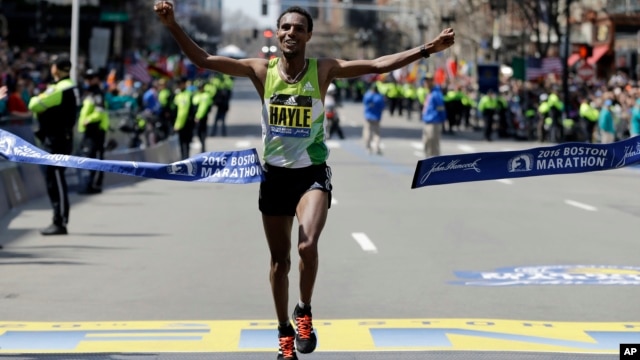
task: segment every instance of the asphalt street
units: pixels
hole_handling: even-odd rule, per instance
[[[314,316],[320,339],[318,353],[300,357],[339,359],[514,358],[509,351],[531,351],[530,358],[592,358],[585,353],[600,353],[597,358],[617,358],[618,343],[640,343],[640,262],[637,232],[640,213],[639,170],[631,168],[594,173],[466,183],[409,189],[416,162],[421,159],[420,144],[421,128],[415,113],[412,120],[386,113],[382,123],[383,155],[368,155],[361,142],[362,104],[347,102],[339,109],[347,138],[329,140],[333,173],[334,199],[320,244],[320,270],[313,302]],[[31,202],[1,220],[0,240],[0,335],[0,357],[30,353],[30,359],[54,359],[50,353],[68,351],[70,358],[83,358],[80,353],[108,353],[183,352],[184,358],[233,359],[271,358],[269,340],[278,348],[272,330],[274,313],[268,282],[269,257],[257,207],[258,185],[220,185],[148,180],[130,186],[111,188],[97,196],[82,197],[73,193],[69,236],[44,238],[36,231],[50,222],[51,213],[47,199]],[[228,137],[208,138],[209,151],[256,147],[261,152],[260,106],[248,83],[239,80],[228,118]],[[169,327],[193,335],[193,329],[208,329],[205,334],[240,332],[215,345],[206,344],[207,334],[189,344],[170,338],[124,338],[116,331],[112,342],[92,340],[100,329],[163,329]],[[509,140],[482,142],[480,132],[465,131],[443,137],[443,154],[521,149],[542,144]],[[69,336],[69,330],[84,332],[74,346],[55,348],[56,336]],[[291,272],[291,307],[296,300],[297,273]],[[425,339],[440,339],[433,345]]]

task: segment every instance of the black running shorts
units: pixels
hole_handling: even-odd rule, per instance
[[[325,163],[318,165],[313,165],[303,168],[288,168],[278,167],[267,164],[264,165],[264,170],[265,180],[260,184],[259,203],[259,209],[264,215],[275,216],[295,216],[297,206],[302,196],[308,191],[317,189],[329,193],[329,203],[328,207],[330,208],[332,187],[331,180],[331,168]]]

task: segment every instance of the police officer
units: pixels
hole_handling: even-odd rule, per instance
[[[72,67],[70,59],[63,55],[53,56],[50,70],[55,82],[49,85],[46,91],[32,98],[29,103],[29,110],[36,115],[39,125],[39,129],[36,133],[36,137],[41,141],[43,149],[54,154],[71,155],[73,148],[73,130],[78,113],[79,103],[79,94],[76,84],[69,78]],[[51,225],[41,231],[41,235],[67,235],[67,225],[69,218],[69,203],[67,185],[64,173],[66,168],[55,166],[46,166],[46,181],[48,194],[53,208],[53,220]]]
[[[598,109],[593,106],[589,101],[588,97],[585,96],[582,100],[579,109],[579,115],[585,129],[586,135],[586,142],[593,143],[594,131],[598,125],[599,113]]]
[[[202,82],[197,85],[198,90],[193,96],[192,106],[196,106],[195,123],[197,136],[201,144],[201,152],[206,152],[207,124],[210,113],[214,103],[213,98],[210,91],[207,91],[207,83]]]
[[[181,78],[177,84],[176,94],[174,96],[174,103],[176,107],[176,115],[174,123],[174,132],[178,134],[181,154],[181,159],[186,159],[189,157],[190,149],[190,144],[193,138],[193,134],[195,125],[195,107],[193,104],[193,95],[187,86],[189,81],[185,78]]]
[[[106,110],[105,95],[101,85],[101,78],[98,72],[92,69],[88,69],[84,75],[84,79],[87,86],[87,92],[83,101],[77,128],[79,133],[83,135],[81,146],[81,150],[82,156],[101,160],[104,159],[104,146],[107,132],[109,129],[109,117]],[[91,170],[87,179],[83,187],[78,193],[87,195],[102,193],[103,172]]]
[[[487,93],[480,98],[478,106],[478,109],[484,120],[484,136],[486,141],[492,141],[493,125],[495,115],[498,109],[498,101],[495,94],[494,90],[489,89]]]

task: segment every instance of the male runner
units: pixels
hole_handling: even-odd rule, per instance
[[[373,73],[380,74],[387,73],[450,47],[454,42],[455,35],[453,29],[445,29],[432,41],[412,49],[371,60],[348,61],[330,58],[305,58],[306,43],[312,38],[313,22],[309,12],[299,7],[291,7],[284,11],[277,20],[277,37],[281,53],[280,57],[271,60],[256,58],[238,60],[209,54],[195,43],[176,22],[172,3],[160,1],[154,8],[161,21],[169,30],[187,57],[197,66],[236,77],[248,77],[253,83],[263,103],[262,117],[265,181],[260,185],[259,206],[271,257],[270,281],[279,325],[279,360],[297,359],[296,348],[301,353],[309,353],[315,350],[317,339],[312,325],[311,300],[318,267],[318,241],[327,218],[331,192],[331,169],[326,163],[329,153],[325,140],[325,121],[323,99],[332,80],[338,78],[351,78]],[[291,325],[288,313],[288,275],[290,268],[291,235],[294,216],[298,219],[298,251],[300,258],[300,297],[293,314],[296,330]]]

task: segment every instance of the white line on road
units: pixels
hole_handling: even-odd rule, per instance
[[[420,158],[424,158],[425,157],[423,152],[419,151],[414,151],[414,153],[413,154],[418,157]]]
[[[338,202],[336,198],[332,196],[331,199],[331,205],[335,205],[339,203]]]
[[[597,211],[597,208],[593,206],[575,201],[571,200],[565,200],[565,204],[572,206],[588,211]]]
[[[352,233],[352,236],[357,243],[359,244],[363,251],[371,253],[377,253],[378,251],[376,247],[373,243],[368,237],[365,233]]]
[[[475,148],[469,145],[461,144],[462,145],[458,145],[457,148],[462,151],[467,153],[471,153],[476,152]]]
[[[412,142],[411,145],[414,149],[419,150],[423,150],[424,146],[422,143],[418,142]]]
[[[327,140],[326,143],[327,147],[330,148],[340,148],[341,146],[341,145],[338,141],[334,140]]]
[[[514,184],[513,183],[513,181],[509,179],[499,179],[495,181],[505,184],[510,185]]]
[[[245,148],[250,146],[252,142],[244,140],[246,141],[237,141],[235,144],[236,147],[239,148]]]

